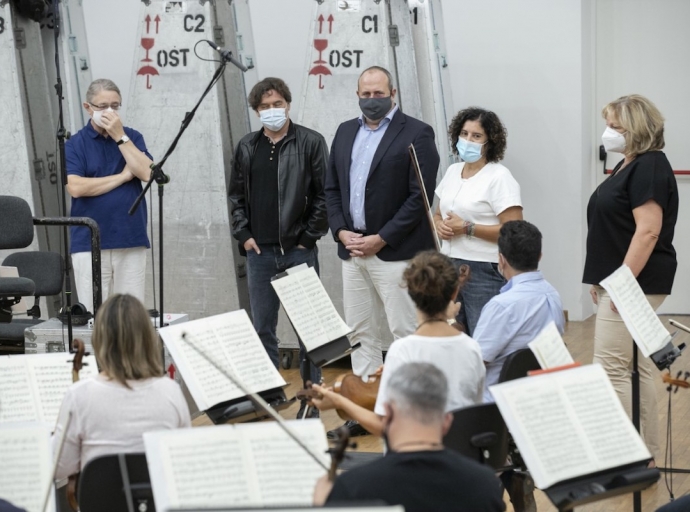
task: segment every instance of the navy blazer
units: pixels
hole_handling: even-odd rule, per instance
[[[408,150],[409,144],[414,144],[427,194],[432,203],[440,159],[434,141],[434,131],[429,125],[404,114],[399,109],[393,117],[374,155],[365,189],[365,218],[368,235],[379,234],[387,244],[377,255],[382,261],[398,261],[411,259],[417,252],[435,248],[430,227],[425,214],[425,206]],[[350,175],[351,157],[354,141],[360,127],[357,117],[340,125],[333,140],[325,187],[329,226],[338,244],[338,254],[341,259],[350,259],[349,252],[335,235],[341,229],[355,231],[350,213]]]

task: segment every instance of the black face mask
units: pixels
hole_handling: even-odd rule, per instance
[[[366,118],[372,121],[377,121],[382,119],[392,109],[392,96],[377,98],[359,98],[359,105],[362,112]]]

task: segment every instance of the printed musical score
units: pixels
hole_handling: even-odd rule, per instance
[[[532,342],[527,344],[534,354],[542,369],[547,369],[572,364],[574,360],[568,351],[555,323],[552,321],[546,326]]]
[[[351,330],[342,320],[314,269],[310,267],[303,270],[291,273],[278,279],[273,279],[272,284],[286,312],[304,345],[310,351],[348,334]]]
[[[72,355],[63,353],[52,353],[15,356],[0,356],[0,423],[22,421],[31,421],[44,422],[52,429],[55,425],[65,393],[72,384]],[[84,358],[84,365],[80,373],[82,379],[98,374],[98,370],[95,357],[91,355]]]
[[[623,265],[599,284],[608,292],[627,328],[643,355],[647,357],[663,348],[670,339],[670,334],[665,328],[649,303],[629,267]]]
[[[538,488],[543,489],[565,480],[649,459],[651,455],[623,409],[608,378],[600,365],[594,364],[516,380],[490,386],[490,390]]]
[[[6,425],[0,426],[0,461],[2,461],[2,471],[0,471],[0,497],[21,508],[25,509],[29,512],[42,512],[43,506],[43,501],[48,486],[52,484],[52,454],[50,444],[50,434],[47,426],[20,423],[15,425]],[[54,511],[56,506],[52,497],[47,510]]]
[[[306,506],[310,504],[316,480],[323,474],[323,469],[282,430],[278,423],[268,423],[228,425],[146,433],[144,440],[156,507],[165,510],[171,508],[194,508],[284,505]],[[328,464],[327,443],[322,423],[317,420],[287,422],[299,438]]]
[[[206,410],[219,403],[242,397],[244,393],[190,345],[195,345],[229,373],[239,378],[246,387],[256,393],[287,385],[268,356],[245,311],[237,311],[165,327],[159,332],[199,409]]]

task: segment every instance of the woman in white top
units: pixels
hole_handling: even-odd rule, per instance
[[[66,393],[53,441],[55,452],[63,431],[63,423],[69,412],[71,417],[57,471],[57,480],[79,472],[91,460],[102,455],[144,451],[142,434],[147,431],[188,427],[192,425],[189,410],[178,383],[163,375],[160,345],[153,326],[143,305],[134,296],[117,294],[110,297],[99,310],[95,321],[92,339],[93,348],[101,371],[99,375],[75,382]]]
[[[485,369],[479,346],[472,338],[450,326],[446,320],[454,316],[457,311],[453,301],[459,290],[459,273],[450,258],[434,251],[421,252],[411,260],[403,275],[409,294],[416,306],[418,326],[413,334],[395,341],[388,352],[382,374],[380,386],[374,411],[367,410],[328,388],[320,386],[312,386],[323,396],[312,400],[321,411],[336,408],[342,410],[373,435],[382,435],[383,404],[387,401],[387,385],[392,375],[404,364],[410,362],[425,362],[437,366],[448,378],[449,392],[446,412],[471,405],[482,403]]]
[[[497,242],[501,226],[509,220],[522,220],[522,206],[519,185],[507,168],[500,164],[506,149],[506,130],[496,113],[476,107],[470,107],[459,112],[451,122],[449,133],[454,149],[462,161],[449,167],[435,192],[439,199],[439,205],[434,217],[436,229],[442,241],[441,253],[451,257],[456,265],[467,264],[470,268],[470,277],[458,296],[461,308],[457,321],[464,325],[467,333],[471,336],[477,323],[483,306],[494,296],[498,294],[506,281],[498,272],[498,251]]]

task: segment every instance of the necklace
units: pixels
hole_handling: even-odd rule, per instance
[[[390,448],[392,452],[393,451],[398,452],[402,447],[419,445],[420,446],[427,446],[433,449],[438,449],[443,446],[441,442],[421,441],[411,441],[409,442],[401,443],[395,447],[395,449]]]
[[[428,323],[435,322],[445,322],[448,320],[436,318],[430,318],[428,319],[423,321],[419,324],[418,325],[416,330],[419,330],[420,327]]]

